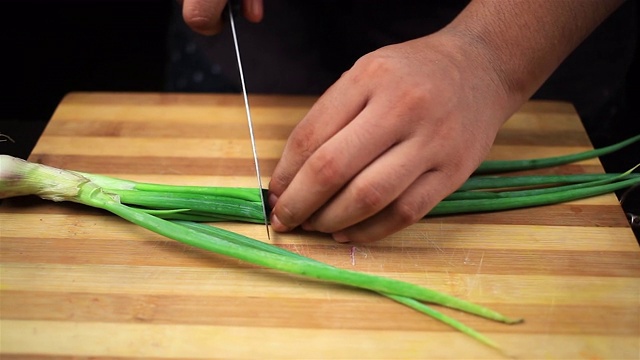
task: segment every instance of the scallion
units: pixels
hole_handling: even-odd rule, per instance
[[[248,262],[257,265],[289,273],[374,291],[391,299],[437,319],[487,345],[497,347],[494,343],[483,335],[463,324],[427,306],[422,302],[428,302],[474,314],[488,319],[509,324],[520,323],[522,319],[512,319],[488,308],[439,292],[399,280],[338,268],[226,230],[207,225],[190,222],[165,220],[155,215],[178,215],[189,211],[181,206],[186,204],[181,198],[173,209],[142,209],[125,205],[121,201],[121,195],[133,190],[111,189],[101,187],[80,173],[67,171],[25,161],[0,154],[0,197],[35,194],[56,201],[72,201],[109,211],[135,224],[162,235],[189,245]],[[196,194],[195,198],[199,201],[214,199],[215,202],[228,201],[227,197],[204,197]],[[54,191],[45,189],[53,184],[58,184]],[[101,176],[101,182],[104,186],[109,180]],[[163,207],[174,207],[164,203]],[[144,197],[141,193],[136,197]]]
[[[427,306],[424,302],[445,306],[509,324],[519,323],[520,319],[512,319],[485,307],[413,284],[389,278],[342,269],[311,259],[275,246],[209,225],[195,222],[234,221],[262,223],[264,218],[260,196],[262,189],[166,185],[136,182],[99,175],[58,169],[43,165],[31,163],[5,155],[0,155],[0,198],[27,195],[35,195],[54,201],[72,201],[107,210],[137,225],[186,244],[262,266],[286,272],[373,291],[443,322],[485,344],[496,348],[495,343],[467,326]],[[640,184],[640,175],[629,172],[622,174],[598,174],[510,176],[473,176],[457,191],[436,206],[428,215],[432,216],[448,214],[494,211],[558,203],[611,192]],[[640,140],[640,135],[605,148],[552,158],[508,161],[485,161],[475,174],[530,169],[559,165],[607,154]]]
[[[485,161],[479,166],[475,172],[476,174],[497,173],[537,169],[567,164],[589,159],[609,154],[619,150],[640,140],[640,134],[609,146],[577,153],[553,157],[535,159],[515,160],[489,160]]]

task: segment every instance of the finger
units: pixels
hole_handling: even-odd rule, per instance
[[[380,212],[365,220],[355,225],[333,234],[334,241],[343,242],[365,243],[379,240],[415,223],[421,219],[448,194],[456,189],[462,181],[456,181],[446,172],[439,169],[434,169],[423,174],[396,200]]]
[[[342,77],[322,95],[292,132],[289,137],[281,157],[273,171],[269,187],[271,201],[273,201],[283,193],[298,171],[309,157],[323,144],[338,132],[361,112],[365,105],[367,94],[357,86],[349,88],[348,81]]]
[[[402,194],[424,171],[424,167],[415,164],[426,164],[426,158],[423,162],[425,149],[423,144],[417,140],[403,142],[391,148],[361,172],[342,190],[333,198],[329,204],[323,207],[311,217],[311,219],[303,224],[304,230],[314,230],[329,233],[333,233],[353,225],[379,212]]]
[[[394,131],[388,131],[373,126],[373,114],[379,114],[379,110],[374,106],[369,106],[341,131],[335,135],[313,153],[300,169],[276,203],[273,212],[272,225],[276,231],[293,229],[304,221],[323,205],[359,172],[381,154],[397,142],[398,136]]]
[[[219,33],[222,28],[221,14],[227,1],[211,0],[184,0],[182,10],[184,21],[193,31],[205,35],[213,35]]]
[[[263,0],[243,0],[243,14],[245,18],[251,22],[257,23],[261,21],[263,17],[264,11]]]

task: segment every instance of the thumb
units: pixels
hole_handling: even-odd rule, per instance
[[[217,0],[183,0],[182,11],[183,18],[186,24],[194,31],[203,35],[213,35],[219,33],[222,28],[222,23],[221,14],[225,5],[225,1]]]

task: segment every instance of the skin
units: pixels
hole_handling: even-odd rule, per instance
[[[432,35],[381,48],[363,56],[324,93],[292,132],[271,178],[269,201],[273,208],[271,221],[272,229],[279,232],[289,231],[299,226],[307,230],[330,233],[337,242],[368,242],[381,239],[418,221],[446,196],[457,189],[472,173],[488,153],[500,127],[541,85],[563,60],[594,29],[621,4],[624,0],[473,0],[452,23]],[[183,13],[186,23],[201,34],[214,34],[221,29],[220,14],[225,1],[209,0],[184,0]],[[257,23],[264,16],[261,0],[243,0],[244,16]]]
[[[186,24],[194,31],[203,35],[214,35],[218,33],[222,30],[223,23],[222,18],[222,13],[227,2],[226,0],[178,0],[182,5],[182,14]],[[241,8],[243,12],[243,16],[248,20],[256,23],[261,21],[263,16],[263,0],[242,0]]]

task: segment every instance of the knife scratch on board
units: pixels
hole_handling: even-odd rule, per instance
[[[480,275],[484,259],[485,253],[484,251],[483,251],[474,276],[472,279],[470,279],[468,287],[467,296],[471,294],[472,291],[476,288],[480,289],[479,290],[480,296],[482,293],[482,286],[480,286],[481,278],[480,280]],[[468,263],[467,260],[469,260],[468,256],[469,252],[465,258],[465,265],[475,265],[475,263]]]
[[[368,252],[360,249],[355,246],[352,246],[350,249],[350,257],[352,266],[355,266],[356,264],[356,254],[358,253],[362,253],[364,258],[368,258]]]

